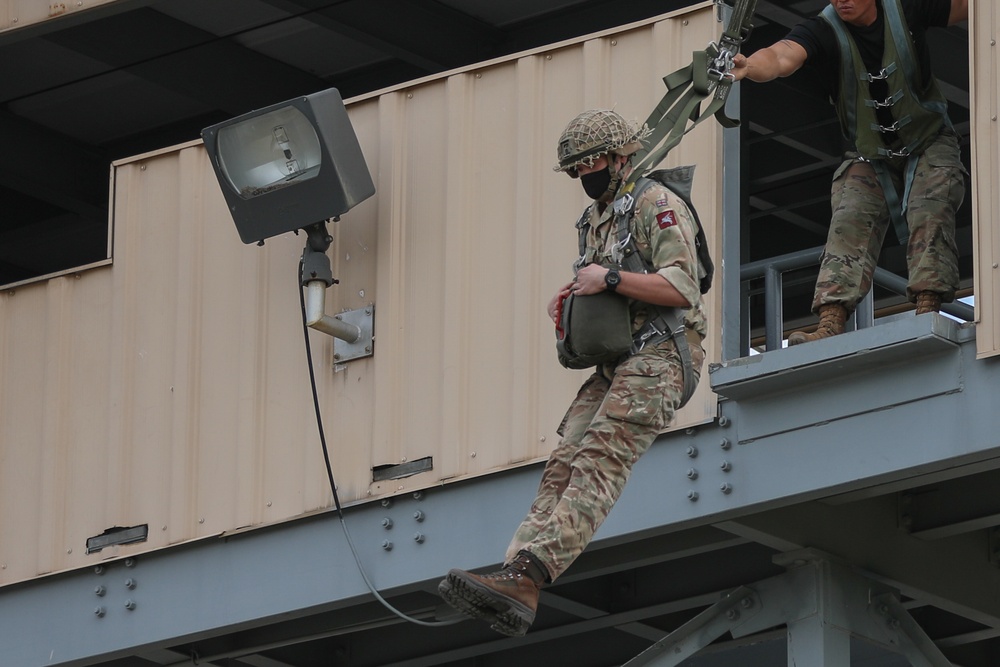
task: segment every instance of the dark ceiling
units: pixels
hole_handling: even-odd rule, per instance
[[[345,98],[416,78],[668,12],[693,3],[684,0],[121,0],[103,7],[0,34],[0,198],[0,285],[103,260],[107,243],[108,174],[110,161],[198,138],[203,127],[267,104],[335,86]],[[538,626],[527,641],[503,640],[480,624],[465,623],[443,636],[395,621],[374,603],[174,647],[172,656],[220,656],[215,665],[306,667],[314,665],[556,665],[619,665],[704,607],[722,590],[777,573],[770,548],[745,540],[723,539],[707,529],[670,536],[669,543],[691,539],[698,556],[680,557],[655,539],[585,555],[571,573],[543,597]],[[742,87],[744,215],[741,224],[745,262],[823,244],[829,217],[829,179],[840,152],[839,134],[830,106],[806,74],[764,86],[748,84]],[[958,25],[934,36],[935,63],[969,158],[968,30]],[[791,25],[824,7],[826,0],[761,0],[748,52],[782,37]],[[924,606],[915,613],[932,636],[973,636],[980,627]],[[806,271],[786,282],[787,310],[805,314],[815,277]],[[971,665],[996,664],[993,644],[969,641],[951,648]],[[966,207],[959,222],[963,280],[971,285],[972,221]],[[430,582],[426,591],[392,599],[400,608],[433,610],[438,603]],[[765,636],[747,645],[719,647],[783,655],[783,636]],[[738,659],[723,651],[717,662],[705,657],[698,665],[768,664],[743,652]],[[890,237],[881,264],[903,274],[901,247]],[[136,656],[103,663],[109,667],[134,667],[167,663]]]

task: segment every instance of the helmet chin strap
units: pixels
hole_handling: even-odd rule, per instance
[[[613,199],[622,182],[627,161],[618,166],[617,161],[617,156],[609,152],[607,168],[611,177],[608,187],[604,194],[596,201],[603,203],[610,203]],[[612,160],[613,155],[616,159]]]

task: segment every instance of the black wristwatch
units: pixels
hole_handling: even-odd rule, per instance
[[[610,291],[615,292],[621,281],[621,276],[619,271],[615,269],[609,269],[605,276],[606,288]]]

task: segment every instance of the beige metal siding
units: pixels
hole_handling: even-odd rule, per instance
[[[332,505],[313,414],[301,329],[297,265],[304,238],[290,234],[268,240],[263,248],[240,243],[200,141],[114,164],[114,265],[34,284],[0,296],[0,584],[327,509]],[[332,338],[311,331],[321,407],[340,497],[347,504],[483,474],[543,458],[558,439],[554,429],[586,373],[563,370],[555,360],[553,328],[544,311],[550,296],[568,277],[576,251],[575,221],[586,201],[578,183],[551,171],[556,139],[567,121],[585,107],[612,105],[629,118],[644,118],[664,91],[660,77],[684,64],[720,30],[708,5],[698,10],[429,79],[348,102],[378,193],[331,225],[334,273],[341,281],[327,292],[327,313],[375,305],[375,356],[341,365],[334,362]],[[695,200],[720,257],[721,133],[715,122],[705,122],[671,156],[670,164],[699,163]],[[149,524],[150,541],[86,556],[85,541],[110,527]],[[372,468],[433,456],[434,470],[390,482],[372,483]],[[706,381],[676,423],[681,429],[715,416],[716,400]],[[716,326],[708,343],[710,360],[717,360],[720,342]],[[709,311],[720,321],[718,291],[709,296]]]
[[[996,228],[1000,217],[1000,189],[996,186],[1000,178],[1000,129],[998,121],[1000,90],[1000,66],[998,66],[997,41],[1000,35],[1000,13],[995,2],[972,1],[970,5],[970,29],[971,97],[973,130],[972,153],[972,188],[969,194],[973,206],[975,255],[974,286],[978,322],[976,331],[978,358],[1000,354],[1000,308],[996,307],[1000,293],[1000,234]]]
[[[47,20],[94,8],[98,6],[111,4],[120,0],[66,0],[62,1],[46,0],[0,0],[0,31],[25,27],[37,24]]]

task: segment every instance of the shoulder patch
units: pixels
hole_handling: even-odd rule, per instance
[[[660,229],[665,229],[677,225],[677,219],[673,209],[669,209],[658,214],[656,217],[657,222]]]
[[[669,203],[667,199],[660,199],[655,202],[655,206],[659,208],[665,208],[669,207]]]

